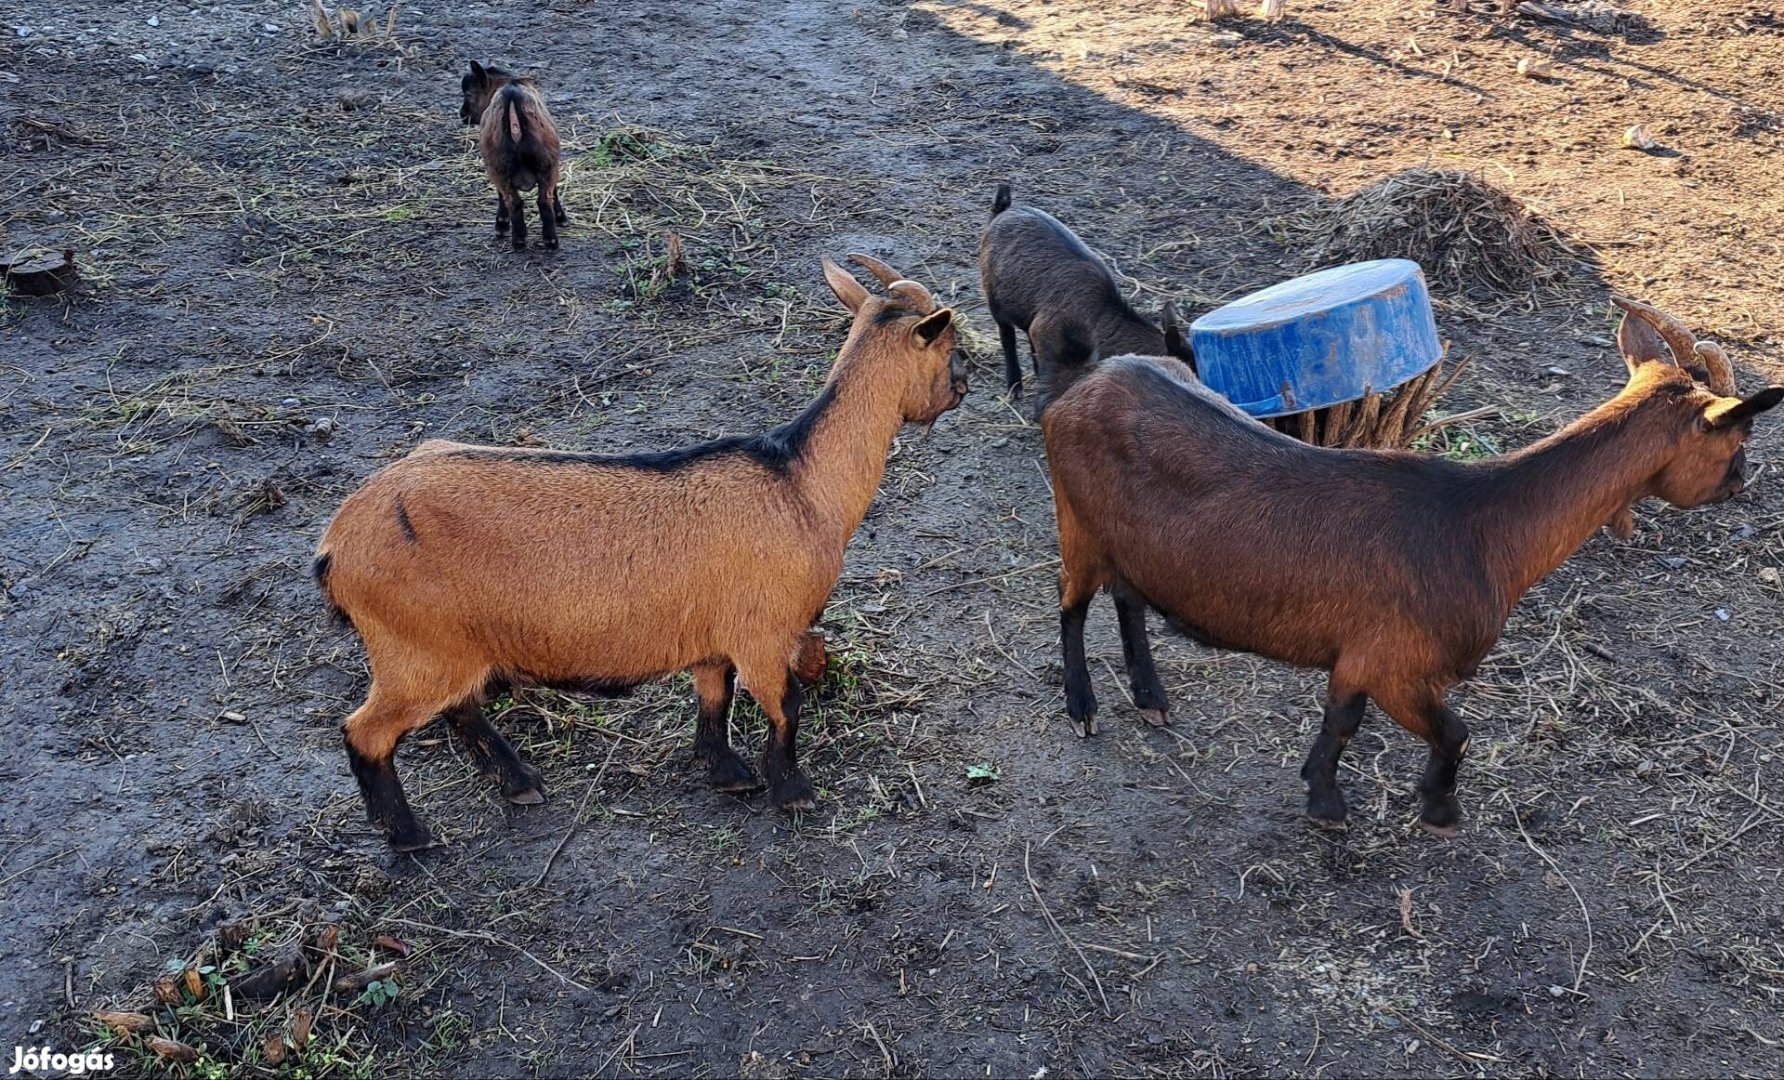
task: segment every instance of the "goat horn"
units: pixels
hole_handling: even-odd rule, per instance
[[[860,253],[850,253],[847,257],[849,261],[867,270],[884,286],[889,287],[904,279],[902,275],[883,262],[871,256]]]
[[[1666,344],[1674,359],[1675,366],[1687,370],[1697,367],[1700,362],[1695,335],[1677,319],[1649,305],[1613,295],[1612,303],[1626,313],[1640,318],[1654,329]]]
[[[1713,342],[1700,341],[1695,344],[1695,352],[1708,376],[1707,386],[1715,393],[1724,397],[1738,396],[1731,365],[1723,349]]]
[[[909,303],[921,314],[928,315],[936,309],[936,303],[928,289],[920,283],[907,279],[897,279],[888,285],[887,292],[889,297]]]

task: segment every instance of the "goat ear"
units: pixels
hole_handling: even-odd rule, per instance
[[[1617,342],[1619,350],[1631,373],[1643,363],[1656,360],[1671,363],[1672,357],[1662,337],[1650,323],[1626,310],[1617,330]]]
[[[1709,430],[1723,430],[1734,426],[1751,417],[1776,407],[1784,398],[1784,387],[1774,386],[1741,400],[1728,399],[1713,406],[1704,413],[1704,422]]]
[[[1180,358],[1187,350],[1180,316],[1173,301],[1167,300],[1161,310],[1160,320],[1167,355]]]
[[[852,312],[857,312],[868,297],[866,289],[851,275],[826,257],[821,261],[825,278],[840,302]]]
[[[486,71],[479,62],[472,60],[470,63],[471,73],[479,83],[486,83],[488,80],[488,75]]]
[[[943,308],[927,316],[914,327],[913,331],[921,340],[925,347],[931,345],[952,324],[953,316],[951,309]]]

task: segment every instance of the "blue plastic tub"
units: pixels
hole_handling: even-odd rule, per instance
[[[1191,339],[1201,380],[1249,414],[1260,419],[1319,409],[1386,391],[1430,369],[1443,357],[1426,283],[1419,265],[1409,260],[1387,259],[1339,266],[1298,277],[1248,295],[1200,317],[1191,324]]]

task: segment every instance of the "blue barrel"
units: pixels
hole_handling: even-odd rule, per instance
[[[1191,324],[1191,339],[1201,380],[1255,418],[1267,418],[1323,408],[1387,390],[1429,370],[1443,356],[1426,283],[1418,263],[1402,259],[1384,259],[1334,267],[1289,280],[1248,295],[1200,317]]]

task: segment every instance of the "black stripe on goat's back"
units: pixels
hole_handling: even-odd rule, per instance
[[[835,397],[835,386],[830,384],[797,418],[768,432],[751,436],[732,436],[673,450],[630,454],[606,454],[584,451],[538,451],[482,447],[447,452],[456,457],[487,461],[509,461],[520,464],[561,465],[635,469],[654,472],[670,472],[728,455],[741,455],[777,473],[785,473],[805,451],[814,428]]]
[[[395,516],[400,529],[406,541],[411,544],[417,543],[418,538],[412,522],[400,497],[395,500]]]

